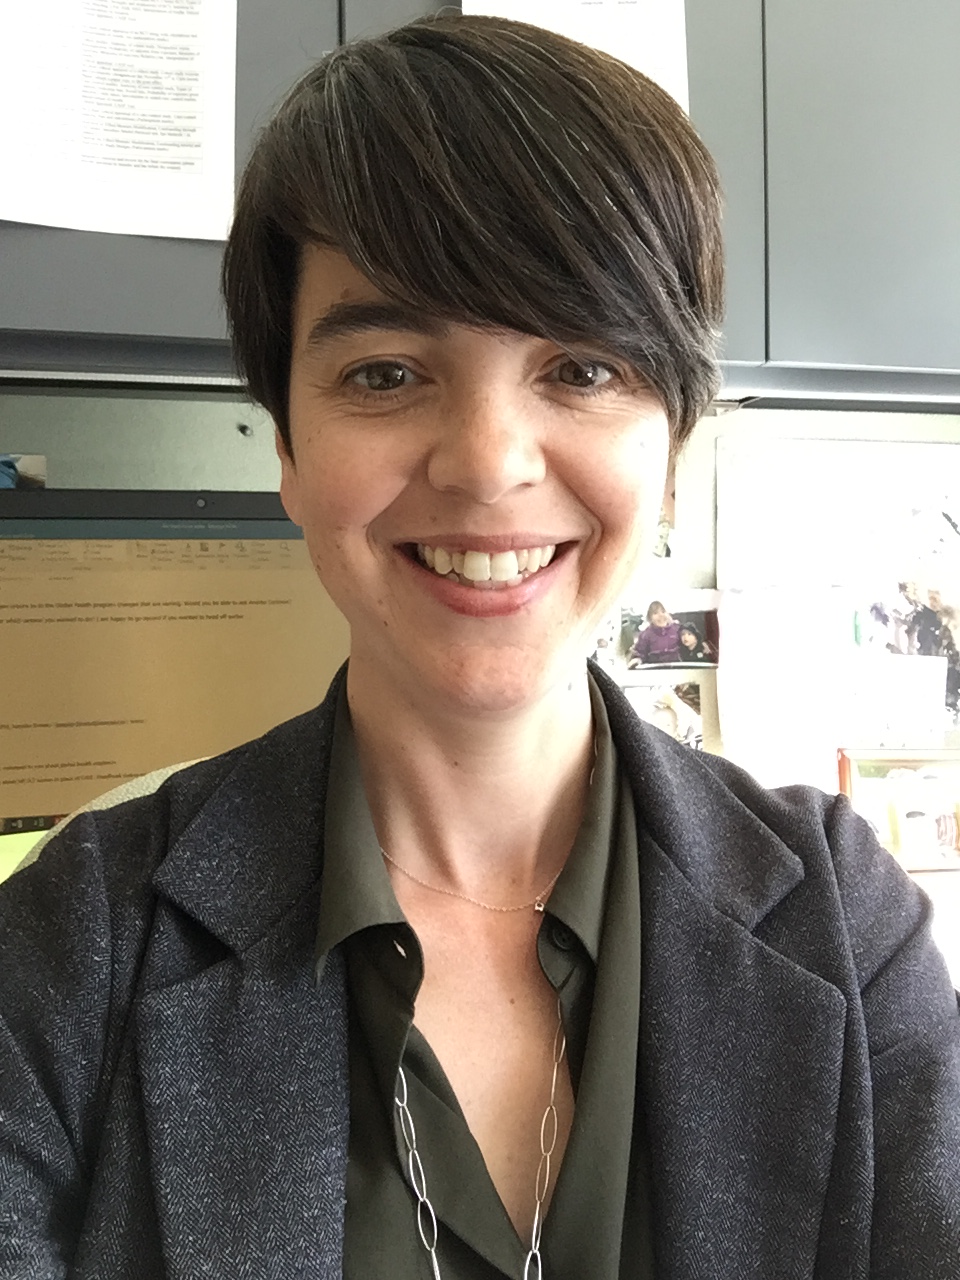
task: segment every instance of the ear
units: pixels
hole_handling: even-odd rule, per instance
[[[281,474],[279,494],[283,506],[290,520],[298,526],[302,527],[299,475],[292,455],[278,429],[275,429],[275,447],[281,466]]]

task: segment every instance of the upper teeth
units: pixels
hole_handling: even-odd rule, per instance
[[[465,552],[449,551],[444,548],[418,544],[418,552],[422,561],[442,576],[454,573],[473,582],[508,582],[524,573],[531,574],[549,564],[556,550],[555,545],[508,551],[490,554],[481,551],[469,550]]]

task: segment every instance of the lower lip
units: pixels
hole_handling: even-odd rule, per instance
[[[565,557],[562,553],[548,565],[516,585],[490,589],[465,587],[458,581],[442,577],[400,552],[403,561],[435,599],[454,612],[467,617],[480,618],[506,617],[521,612],[549,587],[557,569]]]

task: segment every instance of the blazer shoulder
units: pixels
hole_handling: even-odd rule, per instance
[[[66,819],[42,841],[32,864],[20,867],[0,888],[0,955],[7,980],[0,982],[0,1018],[5,1003],[21,1003],[21,995],[36,988],[37,1008],[42,1007],[42,991],[71,991],[81,1003],[106,974],[119,988],[136,976],[158,906],[157,871],[189,830],[202,823],[202,813],[212,807],[228,811],[240,807],[253,785],[269,794],[288,759],[298,760],[301,745],[323,739],[322,718],[316,709],[270,730],[267,734],[210,759],[166,768],[129,782],[96,799]],[[24,1026],[41,1015],[24,1016]]]
[[[824,849],[829,816],[836,799],[812,787],[798,786],[771,789],[764,786],[746,770],[725,757],[693,750],[640,719],[621,691],[604,672],[593,671],[605,701],[616,746],[639,799],[648,816],[668,811],[673,820],[668,824],[676,840],[687,840],[713,822],[747,835],[766,829],[800,857],[808,844]]]
[[[689,752],[689,748],[682,748],[694,756],[699,767],[705,768],[716,778],[741,802],[762,818],[769,817],[776,828],[784,827],[793,834],[812,829],[828,834],[833,815],[839,802],[841,806],[848,803],[845,798],[810,785],[800,784],[767,787],[746,770],[727,758],[705,752]]]

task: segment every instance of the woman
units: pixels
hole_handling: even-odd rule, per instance
[[[633,664],[674,663],[681,661],[680,640],[679,642],[680,624],[669,614],[662,602],[654,600],[650,603],[646,615],[647,626],[639,632],[632,647],[630,657]]]
[[[928,933],[929,908],[842,803],[805,793],[768,794],[724,760],[700,758],[639,722],[613,685],[582,660],[598,620],[625,587],[656,525],[668,465],[717,387],[712,345],[721,304],[715,171],[678,107],[635,71],[556,36],[511,22],[446,16],[331,54],[293,92],[261,139],[243,180],[224,270],[227,302],[241,369],[277,423],[284,503],[304,534],[320,578],[351,624],[351,660],[320,708],[233,752],[143,783],[67,823],[3,894],[0,1275],[96,1277],[390,1277],[715,1280],[751,1276],[954,1277],[959,1264],[957,1003]]]
[[[680,661],[684,663],[715,663],[715,656],[711,646],[701,636],[695,624],[685,622],[680,624],[678,634]]]

